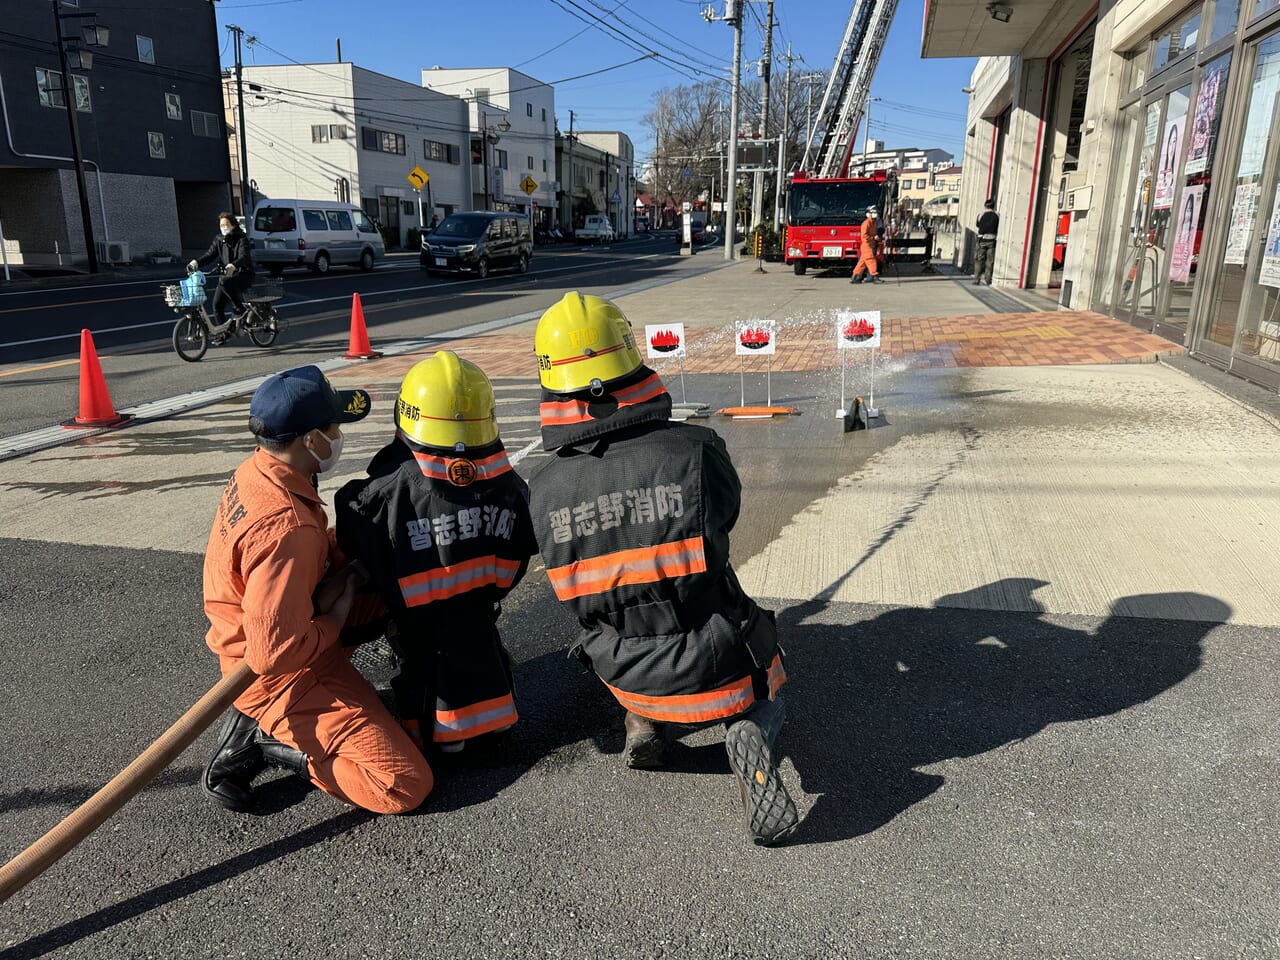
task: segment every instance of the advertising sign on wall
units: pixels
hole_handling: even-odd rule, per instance
[[[1258,191],[1255,183],[1237,185],[1234,197],[1224,260],[1224,264],[1244,265],[1248,244],[1254,228]]]
[[[1278,185],[1269,216],[1267,232],[1258,279],[1259,284],[1280,288],[1280,185]]]
[[[1158,173],[1153,208],[1157,210],[1172,208],[1174,189],[1174,180],[1180,150],[1184,141],[1183,132],[1187,115],[1183,114],[1167,120],[1157,163]]]
[[[1172,253],[1170,260],[1170,279],[1177,282],[1189,282],[1192,262],[1196,251],[1196,239],[1199,234],[1201,205],[1204,189],[1201,185],[1186,188],[1183,192]]]
[[[1202,173],[1207,169],[1211,160],[1222,102],[1227,86],[1227,73],[1230,57],[1221,57],[1206,67],[1200,89],[1189,136],[1189,149],[1185,172],[1188,176]]]

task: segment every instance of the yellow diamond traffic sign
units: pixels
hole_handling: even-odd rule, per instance
[[[406,176],[407,179],[415,189],[422,189],[429,181],[429,175],[419,166],[415,166]]]
[[[538,185],[530,176],[526,175],[519,185],[522,190],[528,195],[530,195],[537,189]]]

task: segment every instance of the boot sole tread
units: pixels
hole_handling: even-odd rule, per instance
[[[794,832],[799,822],[798,812],[779,774],[769,748],[758,726],[748,719],[731,725],[726,735],[726,748],[731,766],[740,785],[748,830],[754,842],[761,845],[772,845],[780,842]]]

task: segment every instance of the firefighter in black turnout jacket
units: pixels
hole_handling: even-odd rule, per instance
[[[757,844],[778,843],[795,829],[799,816],[777,769],[773,748],[785,714],[775,693],[786,679],[773,618],[745,595],[728,561],[730,532],[739,514],[740,482],[721,438],[710,429],[670,421],[671,399],[658,375],[643,364],[625,317],[613,302],[573,292],[543,313],[534,342],[542,384],[541,431],[544,448],[556,454],[531,480],[533,524],[552,588],[583,624],[573,652],[592,669],[626,710],[623,760],[630,767],[660,767],[665,747],[664,726],[724,722],[730,764],[738,779],[749,833]]]
[[[498,432],[492,386],[479,367],[445,350],[415,365],[404,378],[396,406],[394,440],[373,457],[366,478],[348,482],[335,497],[338,545],[349,557],[363,561],[390,610],[399,637],[393,639],[403,663],[392,683],[401,722],[420,745],[457,753],[474,737],[507,730],[518,720],[509,661],[496,626],[500,601],[521,579],[536,548],[528,512],[528,487],[510,465]]]

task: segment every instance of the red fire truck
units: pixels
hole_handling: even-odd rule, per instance
[[[860,229],[869,207],[876,206],[882,219],[892,210],[896,181],[887,171],[876,171],[864,178],[811,179],[803,172],[795,173],[788,187],[785,208],[786,227],[784,251],[785,262],[791,264],[796,275],[803,275],[808,268],[853,267],[860,257],[861,238]]]

